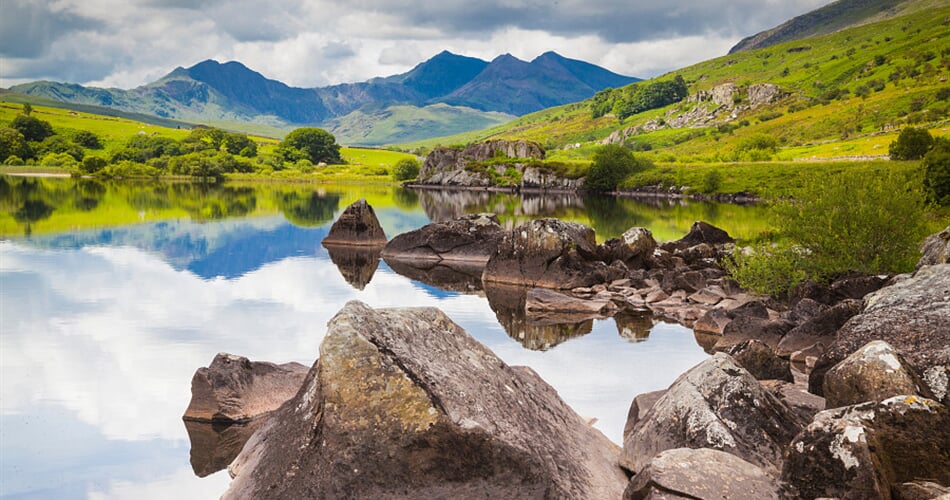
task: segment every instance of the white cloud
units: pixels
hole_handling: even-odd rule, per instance
[[[676,0],[671,3],[563,0],[556,4],[523,1],[465,2],[458,0],[429,0],[422,2],[364,0],[341,3],[324,0],[269,3],[257,0],[185,2],[171,1],[68,0],[32,2],[13,0],[5,5],[0,32],[0,67],[0,86],[42,79],[128,88],[151,82],[178,66],[189,66],[205,59],[238,60],[269,77],[297,86],[314,86],[356,81],[402,72],[443,49],[488,60],[507,52],[528,60],[548,50],[606,65],[615,72],[644,77],[720,54],[739,39],[821,5],[826,0],[798,0],[791,2],[747,0],[698,3]]]

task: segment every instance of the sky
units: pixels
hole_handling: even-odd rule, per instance
[[[207,59],[240,62],[266,76],[300,88],[366,80],[401,73],[444,50],[489,60],[506,52],[527,61],[551,49],[567,57],[584,60],[625,75],[647,78],[724,54],[741,39],[826,4],[828,0],[477,0],[3,0],[0,18],[0,87],[42,79],[104,87],[133,88],[156,80],[179,66],[188,67]]]

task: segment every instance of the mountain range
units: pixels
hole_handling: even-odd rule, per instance
[[[390,141],[390,135],[395,134],[402,140],[420,139],[419,132],[430,137],[472,130],[508,121],[512,118],[549,107],[582,100],[605,88],[625,86],[639,79],[617,74],[592,64],[547,52],[527,63],[506,53],[489,62],[444,51],[405,73],[366,81],[313,88],[292,87],[264,76],[235,61],[222,63],[209,59],[188,68],[179,67],[157,81],[130,90],[87,87],[75,84],[40,81],[13,86],[10,91],[73,104],[91,105],[202,123],[255,124],[287,129],[302,125],[325,125],[342,133],[341,142],[356,144],[381,144]],[[374,130],[377,121],[386,122],[391,134]],[[394,111],[389,108],[397,108],[399,119],[393,123]]]

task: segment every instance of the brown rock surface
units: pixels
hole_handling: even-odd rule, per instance
[[[758,380],[780,380],[788,382],[793,382],[789,361],[778,357],[772,348],[759,340],[752,339],[743,342],[731,348],[728,352],[738,364],[744,368]]]
[[[836,339],[818,360],[810,376],[809,389],[816,394],[821,394],[825,373],[833,366],[872,340],[884,340],[898,351],[916,373],[924,374],[924,381],[931,393],[940,400],[948,401],[948,393],[946,385],[946,367],[950,365],[950,280],[950,264],[937,264],[923,267],[912,276],[906,277],[865,297],[865,307],[862,313],[853,317],[839,329]]]
[[[299,363],[276,364],[267,362],[253,362],[244,357],[219,352],[208,367],[199,368],[193,376],[191,386],[192,398],[182,418],[190,421],[227,423],[246,422],[276,409],[298,391],[308,369]]]
[[[341,245],[370,246],[380,246],[385,245],[387,238],[372,208],[363,198],[347,207],[333,224],[328,234],[323,240],[324,245],[332,244]]]
[[[223,498],[542,498],[619,498],[628,479],[615,463],[618,448],[576,414],[531,369],[510,367],[435,308],[374,310],[358,302],[349,302],[331,321],[317,361],[297,396],[266,421],[264,427],[252,437],[230,469],[236,477]]]
[[[893,487],[918,478],[950,485],[950,412],[947,407],[931,400],[909,396],[898,396],[879,403],[868,403],[823,411],[788,446],[789,455],[782,470],[782,479],[797,488],[798,496],[803,498],[834,497],[844,500],[856,499],[891,498]]]
[[[624,446],[619,465],[636,474],[660,451],[681,447],[718,449],[732,454],[770,471],[780,470],[786,444],[804,427],[805,422],[761,386],[758,381],[726,354],[717,353],[679,377],[653,406],[651,410],[624,435]]]
[[[485,213],[465,215],[449,221],[431,223],[419,229],[398,235],[385,245],[381,255],[388,261],[394,260],[415,262],[422,261],[427,262],[434,261],[464,262],[484,264],[495,251],[505,233],[496,215]]]
[[[678,448],[661,452],[638,474],[631,479],[623,498],[636,500],[677,498],[690,499],[738,499],[743,498],[765,500],[780,498],[778,482],[762,469],[729,453],[707,448],[694,449]]]
[[[825,375],[823,385],[823,393],[829,409],[872,401],[877,402],[899,395],[916,395],[918,386],[913,375],[907,371],[901,355],[892,347],[884,341],[871,341],[831,368]]]

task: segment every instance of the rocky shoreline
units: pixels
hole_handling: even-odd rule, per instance
[[[631,404],[621,450],[577,415],[529,368],[508,366],[438,310],[429,308],[374,310],[360,303],[350,303],[331,320],[319,357],[301,382],[299,370],[287,371],[285,401],[258,402],[260,391],[248,390],[254,365],[246,360],[223,367],[218,359],[200,374],[219,386],[193,392],[193,407],[208,408],[210,394],[230,395],[216,400],[236,416],[238,405],[269,411],[229,468],[235,479],[225,497],[353,497],[393,498],[489,496],[511,498],[934,498],[950,494],[950,268],[950,228],[928,240],[917,272],[894,277],[848,276],[830,285],[807,283],[794,288],[786,301],[754,296],[739,287],[719,265],[735,248],[726,232],[698,221],[682,239],[658,245],[647,228],[631,228],[620,237],[597,245],[592,228],[555,219],[539,219],[511,229],[502,228],[493,214],[475,214],[432,224],[388,240],[380,255],[396,269],[427,276],[437,267],[468,269],[459,287],[484,289],[490,303],[504,304],[496,310],[506,329],[532,324],[575,322],[597,317],[655,314],[692,327],[711,357],[682,375],[667,390],[636,396]],[[380,239],[381,229],[371,209],[358,202],[342,214],[331,234],[347,234],[353,245]]]

